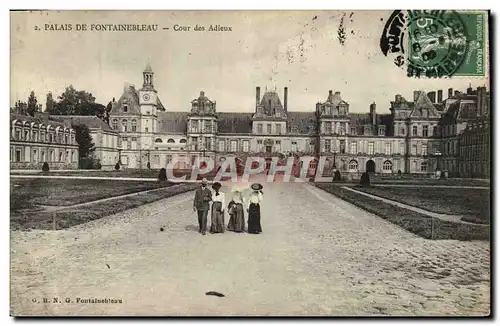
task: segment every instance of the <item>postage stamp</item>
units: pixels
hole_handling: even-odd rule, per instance
[[[401,9],[392,13],[387,22],[383,31],[380,43],[381,49],[386,56],[390,53],[397,54],[393,62],[400,67],[406,67],[408,77],[424,77],[437,78],[457,76],[485,76],[486,62],[485,38],[487,29],[486,22],[487,17],[486,12],[471,11],[435,10],[409,10],[405,13]]]

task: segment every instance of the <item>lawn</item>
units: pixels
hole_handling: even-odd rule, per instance
[[[139,190],[155,189],[147,193],[133,195],[104,202],[90,204],[74,208],[65,208],[50,212],[37,207],[37,203],[41,202],[48,191],[42,192],[39,190],[40,184],[30,193],[37,195],[33,201],[29,201],[30,195],[29,188],[24,188],[22,195],[16,190],[13,191],[18,202],[23,199],[26,200],[32,209],[21,209],[11,210],[10,218],[11,224],[11,229],[16,230],[42,229],[47,230],[58,230],[63,229],[114,214],[165,198],[173,196],[194,190],[198,185],[192,184],[153,183],[155,182],[143,183],[142,189],[139,184],[134,184],[128,188],[121,182],[109,181],[115,185],[119,185],[119,190],[113,193],[111,185],[105,188],[97,187],[95,183],[102,180],[58,180],[40,179],[60,182],[61,181],[66,181],[58,184],[62,187],[58,191],[63,197],[66,193],[70,193],[69,189],[74,192],[80,190],[85,193],[85,198],[92,198],[93,199],[113,196],[119,194],[135,192]],[[95,184],[87,183],[85,186],[81,185],[81,181],[91,181]],[[84,200],[72,200],[73,205]],[[21,205],[17,204],[19,207],[26,208],[26,205]],[[73,195],[66,197],[73,199]],[[51,183],[53,187],[57,183]],[[105,197],[103,191],[107,191]],[[11,196],[11,206],[12,204],[12,194]],[[28,181],[25,186],[28,187]],[[58,202],[54,200],[53,203]]]
[[[131,181],[117,180],[59,179],[47,179],[43,178],[25,179],[12,178],[10,181],[11,193],[10,203],[12,211],[29,208],[33,208],[39,205],[56,206],[67,206],[110,197],[163,187],[169,184],[157,182]]]
[[[449,239],[464,240],[489,240],[490,234],[490,230],[489,225],[472,224],[468,223],[443,221],[432,217],[374,199],[365,196],[331,184],[316,184],[317,187],[326,191],[346,201],[395,224],[423,238],[437,240]]]
[[[416,186],[411,188],[403,187],[389,187],[355,188],[358,190],[378,196],[396,201],[433,212],[454,215],[461,215],[470,220],[479,219],[483,221],[489,221],[490,217],[490,190],[482,189],[439,188],[420,188]]]

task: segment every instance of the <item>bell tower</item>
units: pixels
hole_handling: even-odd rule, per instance
[[[139,92],[139,103],[141,115],[140,121],[141,143],[141,148],[149,148],[152,143],[151,139],[157,128],[157,110],[158,102],[157,91],[155,90],[153,82],[154,78],[154,74],[149,63],[148,62],[143,72],[143,85]]]

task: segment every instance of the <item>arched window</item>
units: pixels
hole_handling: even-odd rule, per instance
[[[358,162],[355,160],[351,160],[349,163],[349,170],[357,171],[358,169]]]
[[[113,119],[112,122],[112,128],[115,130],[119,129],[118,128],[118,121],[117,119]]]
[[[132,119],[131,122],[131,126],[132,132],[136,132],[137,130],[137,121],[136,119]]]
[[[422,162],[421,165],[421,172],[427,172],[427,164],[428,166],[427,162]]]
[[[158,143],[162,143],[162,139],[160,138],[156,138],[155,142]]]
[[[171,138],[167,140],[167,143],[175,143],[175,140]]]
[[[392,171],[393,165],[391,161],[388,160],[383,163],[383,171]]]
[[[181,139],[180,142],[182,144],[186,143],[186,139]]]
[[[125,132],[127,132],[127,121],[128,120],[124,119],[122,121],[122,130]]]

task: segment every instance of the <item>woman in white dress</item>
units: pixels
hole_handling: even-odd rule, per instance
[[[247,209],[248,215],[248,233],[253,234],[258,234],[262,232],[261,222],[260,205],[263,199],[263,191],[262,193],[263,186],[260,184],[254,184],[250,187],[253,191],[250,196],[248,200],[248,205]]]
[[[210,231],[212,233],[224,233],[224,218],[225,196],[223,192],[219,192],[221,185],[219,182],[215,182],[212,186],[215,192],[212,196],[211,224]]]

